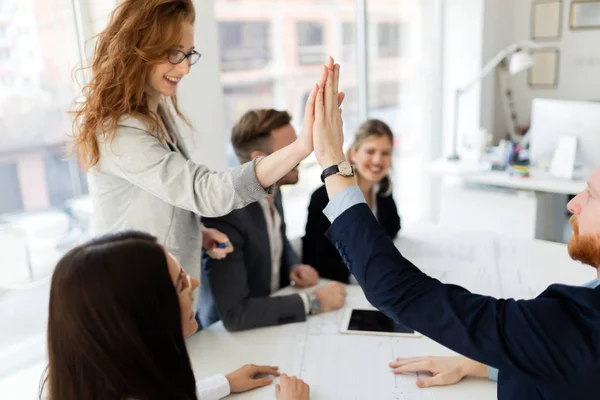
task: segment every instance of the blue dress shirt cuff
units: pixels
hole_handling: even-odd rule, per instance
[[[488,366],[488,379],[495,381],[499,380],[498,379],[498,373],[499,373],[498,369],[491,367]]]
[[[340,191],[333,199],[331,199],[327,206],[323,211],[326,217],[333,223],[335,219],[345,212],[347,210],[355,205],[362,203],[366,203],[362,192],[358,186],[351,186]]]
[[[600,286],[600,278],[597,278],[592,281],[585,284],[582,286],[584,287],[593,289],[599,286]]]

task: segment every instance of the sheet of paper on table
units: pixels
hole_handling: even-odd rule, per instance
[[[350,400],[387,399],[424,400],[432,398],[429,392],[419,389],[416,385],[417,374],[393,375],[387,363],[399,357],[423,356],[424,350],[421,338],[403,338],[387,336],[347,335],[339,333],[344,311],[340,310],[310,317],[306,324],[289,324],[281,330],[273,363],[280,366],[280,370],[288,374],[299,376],[311,386],[311,399],[346,399]],[[364,307],[369,305],[363,298],[347,298],[348,307]]]

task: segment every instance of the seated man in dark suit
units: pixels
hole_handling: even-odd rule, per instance
[[[503,400],[528,400],[599,399],[600,395],[597,380],[600,374],[600,279],[585,287],[552,285],[535,299],[527,300],[501,299],[475,294],[455,285],[444,284],[426,275],[401,255],[389,236],[373,216],[347,165],[337,165],[343,160],[341,115],[335,102],[339,70],[333,67],[324,90],[320,90],[315,107],[314,146],[318,162],[322,166],[330,202],[324,212],[332,222],[328,236],[363,289],[367,298],[373,305],[392,318],[420,332],[443,345],[467,357],[499,370],[498,383],[498,399]],[[572,257],[598,269],[600,265],[600,167],[592,173],[587,189],[569,203],[574,231],[568,250]]]
[[[229,238],[234,250],[227,258],[220,260],[204,257],[199,304],[199,316],[202,326],[207,326],[222,318],[226,330],[233,331],[304,321],[307,315],[338,309],[344,304],[346,291],[342,284],[331,283],[309,294],[269,297],[274,292],[288,285],[292,281],[299,288],[318,284],[319,275],[311,266],[302,265],[287,239],[280,190],[276,195],[252,204],[219,218],[204,218],[203,223],[208,228],[215,228]],[[268,109],[248,111],[232,129],[232,145],[241,162],[269,154],[292,143],[297,136],[290,123],[291,117],[287,112]],[[277,185],[294,184],[298,181],[298,171],[294,170],[281,180]]]

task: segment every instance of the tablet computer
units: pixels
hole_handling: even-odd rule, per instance
[[[351,308],[346,310],[341,325],[340,333],[368,335],[382,335],[408,337],[421,337],[422,335],[410,328],[402,324],[395,321],[376,309],[359,309]]]

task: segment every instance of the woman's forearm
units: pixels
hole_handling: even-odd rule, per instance
[[[304,159],[311,153],[306,152],[296,140],[295,142],[279,150],[260,160],[255,167],[255,171],[258,182],[262,185],[263,188],[267,188],[276,183],[299,164]]]

